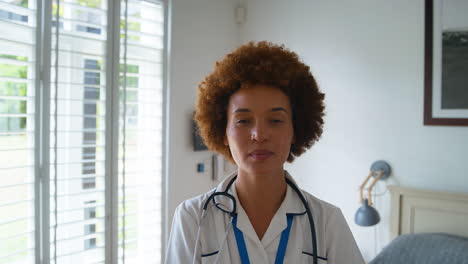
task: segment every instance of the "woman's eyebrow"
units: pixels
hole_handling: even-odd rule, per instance
[[[288,112],[285,108],[281,107],[273,107],[275,108],[271,108],[271,112],[278,112],[282,111],[283,112],[288,113]],[[251,112],[251,110],[247,108],[238,108],[233,111],[233,113],[240,113],[247,112]]]
[[[288,112],[285,108],[281,107],[274,107],[276,108],[272,108],[271,111],[274,112],[282,111],[286,113],[288,113]]]
[[[239,108],[235,110],[234,113],[245,112],[250,112],[252,111],[246,108]]]

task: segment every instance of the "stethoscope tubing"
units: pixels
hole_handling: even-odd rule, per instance
[[[223,192],[215,192],[210,195],[205,202],[203,206],[197,233],[193,259],[193,264],[195,264],[197,254],[201,228],[202,221],[204,217],[210,201],[213,200],[214,205],[219,209],[231,216],[231,220],[227,231],[223,240],[220,248],[218,251],[218,255],[214,263],[218,263],[220,256],[228,235],[232,227],[232,223],[233,217],[237,214],[236,201],[233,195],[229,194],[228,191],[238,176],[234,176],[228,184]],[[307,201],[302,193],[296,185],[292,181],[287,178],[285,178],[288,185],[292,187],[295,192],[297,193],[303,204],[305,208],[309,221],[311,231],[313,254],[313,264],[318,264],[318,260],[317,243],[315,226],[313,218],[312,213],[309,206]],[[233,210],[229,211],[222,208],[215,202],[215,196],[225,196],[232,200],[233,206]]]
[[[318,260],[317,243],[316,235],[315,226],[311,211],[307,201],[298,187],[287,178],[286,177],[286,182],[291,186],[298,195],[300,198],[306,210],[307,216],[308,214],[309,223],[311,231],[312,238],[313,256],[313,264],[318,264]]]

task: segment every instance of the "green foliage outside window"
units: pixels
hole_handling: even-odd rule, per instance
[[[0,96],[15,96],[22,97],[27,95],[27,84],[13,81],[0,81]],[[0,99],[0,114],[27,114],[27,102],[24,100],[20,100]],[[3,77],[27,79],[28,68],[24,65],[4,64],[0,64],[0,76]],[[25,130],[27,121],[26,117],[8,117],[2,117],[0,121],[0,131],[16,131]],[[27,57],[4,54],[0,54],[0,58],[21,61],[28,61]]]
[[[77,0],[77,3],[80,5],[89,7],[93,8],[97,8],[101,7],[101,0]]]
[[[55,17],[57,13],[57,4],[54,3],[52,6],[52,16]],[[62,6],[60,6],[59,16],[62,17],[64,16],[64,7]]]
[[[8,82],[0,82],[0,96],[26,96],[27,87],[27,83],[19,83],[7,81]]]
[[[27,102],[24,100],[12,100],[0,99],[0,114],[5,114],[8,116],[0,118],[0,131],[4,132],[9,131],[22,131],[26,129],[26,125],[27,119],[26,117],[19,117],[15,116],[11,117],[7,114],[27,114]]]
[[[126,69],[127,73],[139,73],[139,67],[140,66],[136,65],[127,64],[127,65]],[[125,66],[124,64],[120,64],[120,72],[124,72],[125,70]]]
[[[0,120],[0,132],[16,132],[25,131],[26,125],[25,127],[26,121],[26,117],[1,117]]]
[[[128,22],[127,30],[132,31],[141,32],[141,23],[137,22]],[[130,40],[138,41],[140,40],[140,36],[136,35],[133,35],[129,33],[127,35],[127,39]],[[121,32],[122,32],[124,32],[125,28],[125,21],[123,20],[121,20],[120,24]],[[121,33],[120,36],[121,40],[125,38],[125,34],[123,33]]]
[[[136,31],[140,32],[141,30],[141,23],[137,22],[129,22],[128,25],[128,30]]]
[[[140,36],[132,35],[127,35],[127,39],[129,40],[138,41],[140,40]],[[120,38],[123,39],[125,37],[124,34],[120,34]]]
[[[21,61],[26,61],[28,60],[27,57],[19,56],[12,55],[6,54],[0,54],[0,58],[11,59]]]
[[[130,21],[129,23],[128,21],[128,30],[130,30],[140,32],[141,30],[141,23],[139,22],[134,22]],[[123,30],[125,29],[125,24],[126,24],[124,20],[121,20],[120,25],[120,29]]]
[[[138,94],[137,91],[127,91],[126,94],[126,101],[129,102],[137,102],[138,98]],[[120,101],[123,102],[123,94],[124,96],[123,90],[120,90],[119,95]]]
[[[4,64],[0,64],[0,77],[7,77],[18,78],[27,79],[27,66],[18,65]]]
[[[5,1],[8,3],[20,6],[27,8],[28,8],[28,0],[11,0],[9,1]]]
[[[0,99],[0,114],[26,114],[26,101],[22,100],[10,100]]]
[[[127,76],[127,79],[126,86],[130,88],[138,88],[139,84],[139,80],[138,77],[131,76]],[[124,78],[122,75],[120,78],[120,85],[123,86],[124,84]]]

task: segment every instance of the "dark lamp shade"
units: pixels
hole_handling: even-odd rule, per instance
[[[380,222],[380,218],[379,214],[376,209],[369,205],[368,204],[368,200],[364,198],[362,205],[358,210],[355,215],[355,223],[361,226],[371,226],[375,225]]]

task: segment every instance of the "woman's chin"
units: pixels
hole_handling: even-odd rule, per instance
[[[283,167],[274,166],[270,163],[256,163],[254,164],[250,164],[250,166],[247,166],[249,167],[243,170],[247,172],[247,173],[256,175],[269,174],[284,170],[283,169]],[[242,171],[242,168],[238,168],[241,169]]]

